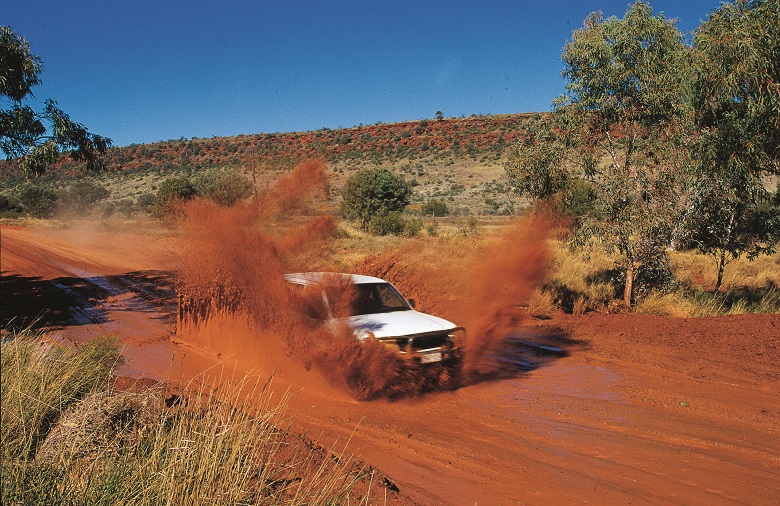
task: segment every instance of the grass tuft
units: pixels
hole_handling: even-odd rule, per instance
[[[355,494],[355,485],[370,480],[372,475],[342,452],[329,452],[308,441],[295,441],[286,428],[283,414],[287,399],[272,405],[268,382],[245,379],[236,382],[222,381],[219,389],[198,388],[186,391],[186,402],[166,404],[161,386],[137,392],[121,392],[111,389],[112,373],[120,361],[116,340],[101,339],[77,347],[48,345],[42,334],[29,332],[8,334],[2,344],[2,504],[10,504],[294,504],[367,503],[369,493]]]

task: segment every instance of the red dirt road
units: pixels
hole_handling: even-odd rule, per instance
[[[1,228],[2,319],[41,316],[65,338],[82,340],[106,333],[117,335],[124,343],[127,362],[120,374],[185,382],[210,366],[212,372],[235,368],[239,376],[250,370],[262,376],[275,371],[273,384],[280,397],[290,391],[288,413],[295,426],[326,447],[345,445],[362,460],[386,473],[405,497],[422,504],[679,503],[777,504],[780,494],[780,314],[696,319],[682,319],[629,315],[556,316],[552,321],[533,321],[520,328],[501,353],[509,372],[502,378],[451,391],[398,401],[357,402],[287,357],[271,357],[261,345],[233,354],[228,350],[200,350],[172,343],[176,298],[170,288],[170,273],[176,269],[174,240],[127,230],[34,230]]]

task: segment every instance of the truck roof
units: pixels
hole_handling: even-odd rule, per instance
[[[353,284],[382,283],[388,282],[380,278],[369,276],[345,273],[325,272],[304,272],[302,273],[292,273],[284,275],[285,280],[291,283],[301,285],[307,286],[316,284],[320,282],[325,278],[331,276],[341,277],[345,279],[349,279]]]

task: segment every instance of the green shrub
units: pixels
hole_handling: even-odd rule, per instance
[[[390,213],[374,215],[368,223],[368,232],[372,234],[381,236],[390,235],[401,235],[404,231],[405,227],[405,223],[400,213],[396,212],[388,212]]]
[[[386,221],[389,214],[402,211],[411,201],[412,191],[408,183],[402,178],[385,169],[366,169],[358,172],[347,180],[342,190],[341,212],[345,218],[358,221],[361,228],[367,229],[374,216],[380,216],[379,221]]]
[[[21,189],[18,199],[24,213],[37,218],[46,218],[53,215],[58,197],[55,191],[45,187],[34,184],[28,184]]]
[[[448,215],[450,211],[447,205],[444,201],[436,199],[432,199],[422,205],[421,210],[421,214],[428,216],[439,217]]]
[[[89,211],[99,202],[106,199],[110,196],[110,191],[100,185],[89,180],[80,180],[75,182],[64,192],[60,198],[60,204],[67,210],[78,213],[83,213]]]
[[[132,201],[128,199],[122,199],[113,204],[113,208],[112,211],[121,213],[124,216],[129,218],[133,215],[136,209]]]
[[[102,217],[107,218],[113,215],[114,213],[117,209],[116,205],[112,202],[107,202],[101,206],[100,211]]]
[[[233,171],[221,172],[212,171],[198,177],[193,182],[199,195],[209,198],[218,204],[225,207],[229,207],[251,196],[253,188],[252,184],[245,176],[238,172]]]
[[[403,235],[407,237],[414,237],[418,235],[423,228],[423,224],[422,220],[413,218],[405,221],[403,231]]]
[[[0,194],[0,217],[16,217],[23,210],[17,199],[9,197],[3,194]]]
[[[171,215],[175,212],[178,203],[189,200],[197,196],[197,189],[191,180],[187,176],[170,177],[161,183],[156,193],[153,211],[154,216],[161,218]]]
[[[458,234],[464,237],[474,237],[479,235],[479,224],[477,218],[472,216],[473,217],[469,217],[465,224],[461,225],[458,229]]]
[[[139,209],[144,212],[151,213],[155,204],[156,198],[154,194],[150,193],[142,193],[137,199],[136,204]]]

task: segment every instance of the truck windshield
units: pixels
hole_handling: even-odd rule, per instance
[[[404,311],[412,309],[407,302],[398,292],[393,286],[388,283],[364,283],[354,285],[355,293],[355,297],[352,304],[352,316],[399,311]]]

